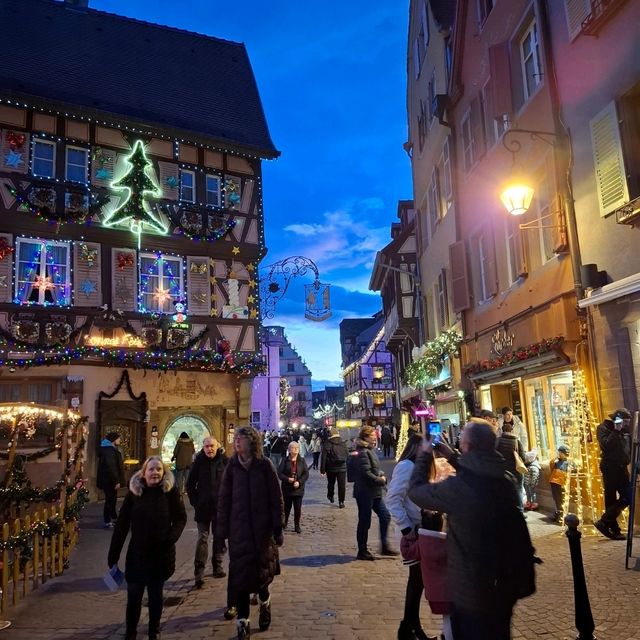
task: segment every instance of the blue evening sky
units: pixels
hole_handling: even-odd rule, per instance
[[[368,292],[369,277],[376,251],[390,241],[390,224],[396,220],[397,200],[411,198],[410,163],[401,145],[407,138],[406,109],[406,50],[408,3],[395,0],[327,0],[321,3],[284,0],[246,0],[237,4],[210,0],[91,0],[89,7],[245,43],[251,60],[274,143],[283,155],[277,160],[264,162],[264,211],[268,252],[263,266],[292,255],[306,255],[318,265],[322,281],[332,284],[332,318],[322,324],[304,320],[304,284],[313,278],[293,280],[286,298],[277,305],[275,318],[266,323],[284,325],[289,338],[312,371],[315,389],[341,382],[338,324],[343,318],[369,316],[381,308],[380,294]]]

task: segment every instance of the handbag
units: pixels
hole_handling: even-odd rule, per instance
[[[408,566],[420,563],[420,551],[417,533],[413,530],[406,535],[403,535],[400,541],[400,552],[403,560],[403,564]]]
[[[517,472],[524,475],[527,471],[528,469],[521,457],[519,455],[516,449],[515,451],[514,449],[515,467]]]

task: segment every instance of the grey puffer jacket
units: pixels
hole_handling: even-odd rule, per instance
[[[447,551],[448,555],[448,580],[454,606],[460,610],[472,613],[479,613],[512,606],[516,600],[500,595],[496,587],[501,551],[498,541],[503,534],[504,521],[499,514],[505,509],[518,510],[519,498],[511,475],[505,471],[504,458],[496,451],[483,452],[471,451],[460,456],[457,462],[457,474],[439,483],[430,484],[427,479],[431,476],[431,468],[434,463],[432,455],[421,454],[416,461],[409,487],[409,496],[420,508],[448,513]]]

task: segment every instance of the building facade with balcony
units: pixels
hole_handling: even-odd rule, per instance
[[[396,406],[400,408],[401,424],[408,425],[413,416],[412,409],[420,403],[419,390],[410,387],[405,383],[404,374],[406,367],[410,364],[412,350],[420,344],[422,318],[419,303],[420,282],[417,271],[415,221],[415,212],[412,201],[399,201],[398,206],[398,217],[400,221],[391,224],[391,241],[377,253],[369,285],[370,290],[380,292],[382,300],[384,320],[383,331],[384,341],[387,349],[393,356],[393,372],[394,386],[397,391]]]
[[[599,1],[567,1],[549,4],[554,55],[563,119],[571,134],[572,162],[571,175],[583,269],[583,285],[587,296],[578,303],[586,313],[590,331],[595,386],[594,405],[601,417],[620,405],[638,411],[638,390],[640,386],[640,312],[637,301],[640,290],[640,260],[635,241],[640,220],[640,59],[637,38],[640,16],[640,3],[625,0]]]
[[[11,52],[0,69],[0,336],[0,399],[27,400],[73,406],[90,417],[87,475],[95,477],[95,449],[106,432],[116,430],[122,435],[123,453],[131,470],[150,453],[169,459],[177,434],[187,430],[199,443],[206,434],[225,441],[229,425],[250,420],[251,377],[263,369],[259,335],[260,315],[256,273],[264,253],[261,160],[276,157],[245,45],[93,10],[82,3],[45,0],[6,0],[0,7],[1,22],[21,24],[6,43]]]

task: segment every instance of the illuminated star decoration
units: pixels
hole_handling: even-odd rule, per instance
[[[6,288],[7,286],[7,277],[5,274],[4,276],[0,276],[0,287],[2,287]]]
[[[238,246],[234,246],[232,250],[232,254],[234,255],[238,255],[240,252],[240,248]]]
[[[43,291],[52,290],[55,288],[55,284],[52,282],[51,277],[47,276],[45,277],[38,275],[35,280],[32,287]]]
[[[88,297],[93,293],[97,292],[96,283],[90,280],[86,279],[82,283],[80,287],[80,291],[86,295]]]
[[[15,168],[19,168],[19,165],[23,163],[22,153],[20,153],[10,150],[5,157],[5,165],[11,167]]]
[[[117,180],[111,183],[111,188],[117,191],[125,191],[124,201],[108,215],[103,224],[109,227],[129,221],[131,231],[138,236],[138,247],[140,247],[140,237],[145,225],[154,231],[164,234],[168,233],[168,227],[157,213],[153,212],[147,201],[149,197],[161,198],[162,192],[150,176],[152,163],[147,159],[142,141],[138,140],[134,145],[132,152],[126,159],[127,169],[126,173]]]
[[[258,314],[256,309],[252,309],[250,312],[250,318],[252,319],[256,319]]]
[[[153,294],[156,299],[160,305],[162,305],[171,298],[171,294],[169,289],[165,289],[161,287],[155,289],[155,293]]]
[[[247,302],[250,303],[254,303],[255,301],[255,297],[253,295],[249,295],[247,298]]]

